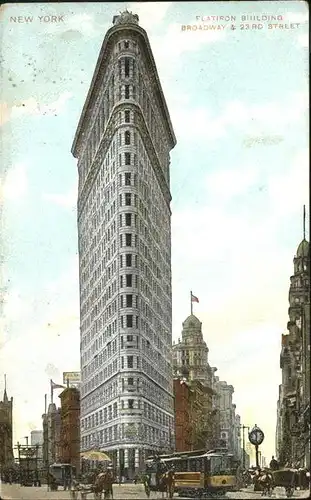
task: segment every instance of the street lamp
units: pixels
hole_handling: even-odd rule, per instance
[[[253,428],[249,433],[249,441],[255,446],[256,454],[256,467],[259,468],[259,453],[258,449],[259,445],[263,443],[264,438],[264,434],[262,430],[255,424]]]

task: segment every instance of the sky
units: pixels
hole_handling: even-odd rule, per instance
[[[308,7],[304,1],[269,2],[179,2],[8,4],[1,7],[1,61],[3,86],[0,94],[1,118],[1,240],[0,395],[4,389],[3,373],[7,374],[8,397],[14,396],[14,443],[41,426],[45,393],[49,394],[49,379],[62,384],[62,372],[79,370],[79,291],[76,211],[77,185],[76,161],[71,154],[71,145],[104,37],[114,15],[126,8],[139,16],[141,26],[147,31],[178,143],[171,153],[172,233],[173,339],[181,337],[182,323],[190,312],[190,289],[200,300],[194,304],[194,312],[202,322],[204,337],[209,348],[209,363],[218,368],[218,376],[234,386],[234,400],[243,425],[259,425],[266,434],[261,453],[269,458],[274,452],[277,398],[281,374],[279,363],[281,334],[286,332],[289,280],[293,270],[293,258],[302,236],[302,206],[308,203]],[[269,29],[267,21],[252,21],[248,30],[241,21],[241,15],[278,15],[277,28]],[[236,16],[235,22],[209,21],[207,16]],[[225,27],[214,30],[211,25]]]

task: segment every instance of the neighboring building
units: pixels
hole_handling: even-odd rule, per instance
[[[246,450],[241,449],[241,462],[242,466],[244,463],[244,468],[247,469],[249,469],[251,465],[250,461],[250,457]],[[243,459],[243,453],[244,455],[244,462]]]
[[[212,449],[215,445],[212,434],[213,430],[212,423],[212,394],[210,389],[198,380],[188,380],[185,368],[182,372],[184,376],[176,377],[174,379],[175,413],[175,440],[177,452],[203,449],[207,450]]]
[[[250,467],[251,466],[256,465],[256,461],[255,448],[250,442],[246,442],[245,449],[247,454],[249,458]]]
[[[220,438],[223,445],[227,447],[227,448],[230,453],[234,453],[235,429],[235,405],[233,405],[232,398],[234,391],[233,385],[228,385],[226,381],[218,381],[218,387],[220,395]]]
[[[31,444],[32,446],[37,444],[41,446],[43,443],[43,430],[34,430],[30,432]]]
[[[189,405],[191,400],[191,393],[194,407],[191,416],[191,421],[196,423],[192,430],[191,449],[205,448],[210,449],[220,446],[227,447],[230,452],[234,454],[237,459],[241,460],[241,446],[240,417],[235,415],[235,406],[232,401],[232,396],[234,391],[233,386],[221,380],[216,376],[217,368],[210,366],[208,360],[209,350],[203,337],[202,324],[197,317],[192,314],[183,322],[182,334],[177,343],[173,343],[173,365],[175,377],[184,378],[189,382]],[[197,411],[196,417],[192,416]]]
[[[47,413],[42,415],[43,421],[43,459],[46,467],[51,464],[60,461],[61,455],[61,409],[56,407],[55,403],[50,403],[48,407]]]
[[[75,466],[78,474],[80,470],[80,394],[78,389],[74,388],[67,388],[58,396],[61,400],[61,441],[60,445],[61,451],[61,463],[69,463]]]
[[[202,324],[196,316],[192,314],[182,323],[182,335],[177,344],[173,343],[173,366],[175,377],[185,377],[191,387],[189,405],[192,400],[191,419],[193,423],[192,430],[191,445],[191,449],[198,449],[203,448],[210,449],[219,445],[219,396],[216,391],[216,382],[215,373],[218,369],[210,367],[208,360],[208,354],[209,350],[203,337],[202,328]]]
[[[241,437],[241,420],[240,415],[236,414],[234,414],[233,431],[233,453],[237,460],[240,460],[242,464],[242,458]],[[235,412],[236,406],[237,405],[233,405]]]
[[[288,335],[282,335],[282,346],[280,358],[280,366],[282,370],[282,386],[279,392],[277,427],[277,443],[278,459],[282,465],[289,463],[296,466],[308,466],[310,462],[310,408],[309,404],[310,398],[310,280],[310,255],[309,244],[304,237],[298,247],[294,261],[294,273],[290,279],[291,283],[289,293],[289,321],[287,325]]]
[[[192,450],[192,425],[191,418],[190,395],[190,386],[184,378],[174,378],[174,390],[175,412],[175,450],[178,452]]]
[[[37,458],[38,462],[38,468],[42,469],[43,465],[43,430],[35,430],[31,431],[30,436],[31,446],[39,445],[38,446]]]
[[[13,397],[9,401],[7,394],[6,387],[6,383],[3,397],[3,401],[0,401],[0,468],[10,466],[14,464],[13,445]]]
[[[173,361],[174,371],[179,370],[183,367],[186,367],[189,374],[189,381],[198,380],[211,388],[212,382],[212,370],[208,362],[208,354],[209,350],[203,338],[202,328],[202,324],[198,318],[192,314],[182,323],[182,340],[179,339],[177,344],[173,343]]]
[[[171,266],[170,153],[176,141],[147,34],[138,24],[138,16],[125,12],[113,18],[113,25],[105,36],[72,147],[72,155],[78,159],[79,184],[78,193],[78,227],[80,290],[81,351],[81,448],[86,451],[99,441],[101,449],[108,453],[119,473],[131,477],[141,468],[146,454],[171,446],[174,421],[173,384],[171,362],[172,327]]]
[[[192,435],[191,439],[192,443],[192,449],[204,449],[208,450],[213,448],[215,445],[215,436],[212,435],[213,428],[212,421],[214,414],[212,410],[212,389],[198,380],[190,380],[190,403]]]
[[[301,330],[302,336],[302,349],[301,353],[302,359],[302,392],[301,403],[300,422],[301,428],[300,443],[300,447],[304,456],[304,464],[310,471],[310,422],[311,418],[310,415],[310,330],[310,297],[309,302],[304,305],[303,310]],[[308,257],[310,258],[310,249]]]

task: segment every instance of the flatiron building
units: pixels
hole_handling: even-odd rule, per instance
[[[132,477],[142,466],[146,456],[157,451],[169,451],[174,445],[174,426],[173,383],[171,358],[172,338],[171,266],[170,153],[176,141],[147,34],[139,25],[139,17],[127,11],[113,18],[113,25],[105,36],[72,147],[72,153],[78,161],[79,186],[78,191],[78,227],[80,291],[81,409],[81,450],[98,449],[106,452],[121,475]]]

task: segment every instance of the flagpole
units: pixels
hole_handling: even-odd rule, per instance
[[[47,394],[45,394],[45,412],[44,412],[46,415],[47,411]]]
[[[51,395],[51,404],[53,404],[53,389],[52,380],[50,380]]]
[[[190,296],[191,310],[191,315],[193,315],[193,308],[192,295],[192,291],[190,292]]]

